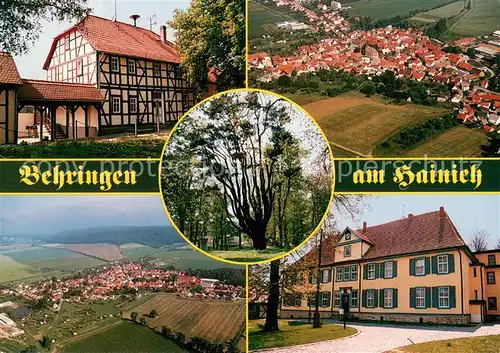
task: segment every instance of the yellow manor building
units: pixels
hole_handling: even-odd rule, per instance
[[[323,244],[320,272],[320,298],[319,309],[322,317],[338,318],[340,308],[354,318],[365,320],[460,324],[477,323],[500,316],[499,306],[500,286],[496,281],[500,274],[500,249],[474,254],[466,244],[443,207],[438,211],[417,215],[408,214],[407,218],[369,227],[364,222],[363,229],[357,230],[346,228],[339,236],[336,245],[330,240]],[[312,316],[315,309],[315,294],[310,297],[290,294],[284,296],[281,308],[281,318],[295,318]],[[308,275],[309,284],[316,284],[316,275]],[[317,249],[305,255],[313,257]]]

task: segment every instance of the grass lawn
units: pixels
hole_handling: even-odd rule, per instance
[[[421,13],[420,13],[409,20],[415,20],[423,22],[435,22],[443,18],[449,18],[455,16],[465,9],[467,1],[456,1],[441,7]]]
[[[430,140],[411,150],[404,153],[404,156],[413,157],[420,157],[424,156],[435,157],[453,157],[457,156],[470,157],[477,157],[481,156],[481,151],[480,147],[488,142],[486,134],[481,130],[468,128],[461,125],[446,131],[446,132]]]
[[[123,322],[80,339],[76,335],[76,340],[64,346],[59,351],[63,353],[87,353],[102,352],[104,348],[108,352],[118,352],[125,353],[129,352],[158,353],[164,352],[175,353],[182,353],[187,351],[181,348],[171,341],[164,338],[158,333],[154,332],[153,330],[141,325],[128,322]]]
[[[259,328],[258,323],[263,324],[263,321],[249,321],[249,350],[254,350],[259,349],[290,346],[316,342],[330,340],[338,339],[353,335],[358,331],[354,328],[348,327],[344,330],[342,325],[327,324],[317,329],[313,329],[311,324],[290,321],[280,320],[279,324],[280,332],[274,333],[265,333]]]
[[[424,11],[450,2],[450,0],[362,0],[358,1],[350,2],[344,5],[352,7],[346,10],[350,16],[355,15],[368,16],[372,17],[376,20],[385,19],[399,15],[403,17],[413,11],[419,10]]]
[[[499,28],[500,8],[500,0],[471,0],[472,9],[468,12],[450,27],[449,31],[456,34],[464,36],[473,36],[488,35]]]
[[[430,119],[444,115],[448,111],[444,108],[437,106],[432,107],[413,104],[396,105],[392,104],[387,104],[383,98],[378,96],[368,97],[359,93],[349,92],[336,97],[304,105],[303,107],[313,116],[325,133],[329,141],[340,145],[368,156],[375,147],[394,134],[409,126],[418,125]]]
[[[125,136],[103,139],[84,139],[75,141],[69,140],[63,140],[52,142],[47,142],[34,144],[0,145],[0,158],[145,158],[149,157],[156,158],[160,158],[167,136],[166,132],[160,135],[155,135],[134,137],[129,135]]]
[[[264,261],[273,258],[277,257],[287,252],[287,251],[283,249],[273,248],[269,248],[265,250],[257,250],[251,249],[245,250],[223,251],[209,251],[210,254],[218,257],[232,261],[239,262],[253,262]]]
[[[19,342],[8,339],[3,338],[0,342],[0,352],[7,353],[18,353],[22,351],[22,350],[27,347],[23,345]]]
[[[410,346],[401,347],[391,352],[397,353],[445,353],[498,353],[500,350],[500,335],[492,335],[490,336],[485,336],[469,338],[455,339],[422,343]]]

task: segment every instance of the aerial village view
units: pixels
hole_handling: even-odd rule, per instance
[[[160,198],[153,196],[128,196],[108,197],[106,203],[98,201],[103,197],[70,197],[45,196],[20,198],[2,196],[2,244],[0,248],[0,352],[242,352],[246,351],[245,336],[245,268],[216,261],[192,249],[174,230],[165,216]],[[42,213],[18,217],[29,203],[31,207],[43,207],[48,212],[58,212],[49,222]],[[140,212],[129,205],[140,206]]]
[[[319,122],[333,146],[336,157],[450,156],[495,156],[499,155],[500,92],[500,7],[497,1],[483,0],[433,1],[419,2],[403,0],[394,1],[368,0],[349,1],[249,0],[249,58],[251,86],[269,89],[285,95],[303,106]]]

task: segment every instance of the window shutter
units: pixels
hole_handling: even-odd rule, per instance
[[[429,257],[425,257],[425,273],[426,275],[430,274],[431,267],[430,264],[430,259]]]
[[[436,274],[438,273],[437,268],[437,256],[432,256],[432,274]]]
[[[410,308],[415,308],[416,306],[416,289],[414,288],[410,288]]]
[[[385,280],[385,262],[383,262],[379,264],[380,266],[380,278],[384,278]]]
[[[376,262],[375,265],[375,279],[379,278],[380,273],[379,272],[379,266]]]
[[[378,307],[378,290],[374,290],[375,293],[374,298],[374,307]]]
[[[367,280],[368,276],[368,267],[366,263],[364,266],[363,264],[363,279]]]
[[[393,291],[393,307],[396,308],[398,307],[398,289],[394,288]]]
[[[365,307],[366,309],[367,303],[367,290],[363,290],[362,293],[362,307]],[[366,269],[366,266],[365,267]]]
[[[450,308],[456,308],[456,293],[455,286],[450,286],[449,288],[450,304]]]
[[[379,292],[379,305],[382,309],[384,306],[384,289],[380,289]]]
[[[410,276],[414,276],[415,274],[415,259],[410,259]]]
[[[434,308],[438,308],[438,287],[432,287],[432,307]]]
[[[448,267],[449,273],[454,273],[455,271],[454,254],[449,254],[448,257]]]
[[[328,305],[326,305],[330,307],[331,305],[331,296],[332,298],[331,292],[327,292],[328,294]]]
[[[426,308],[430,308],[432,307],[431,298],[431,287],[427,287],[424,289],[426,289],[425,293],[426,297]]]
[[[332,269],[329,269],[328,282],[331,282],[332,280]]]
[[[393,278],[396,277],[397,277],[397,261],[393,261]]]

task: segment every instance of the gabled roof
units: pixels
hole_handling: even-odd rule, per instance
[[[173,43],[168,41],[164,43],[159,35],[149,30],[118,21],[114,21],[93,15],[89,15],[80,22],[55,37],[50,51],[42,69],[48,69],[55,47],[57,40],[73,30],[77,29],[95,50],[107,53],[126,56],[169,62],[180,63],[180,57],[178,52]]]
[[[21,85],[22,81],[18,71],[15,63],[11,55],[11,54],[4,52],[0,52],[0,84],[12,84]]]
[[[445,210],[442,208],[438,211],[431,212],[418,215],[410,215],[406,218],[366,228],[364,234],[372,240],[374,245],[364,254],[363,259],[368,259],[428,251],[464,246],[466,245]]]
[[[18,97],[20,100],[33,101],[45,101],[49,100],[54,101],[83,102],[100,102],[104,101],[104,98],[98,89],[94,85],[88,84],[68,83],[48,81],[39,80],[23,79],[22,81],[23,85],[18,90]]]

